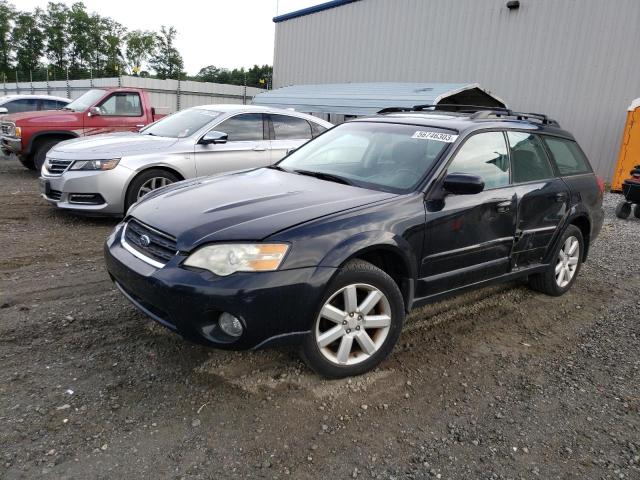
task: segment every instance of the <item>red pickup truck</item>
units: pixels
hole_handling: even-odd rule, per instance
[[[14,153],[25,167],[39,171],[44,163],[46,153],[59,142],[81,136],[120,131],[136,131],[163,116],[156,113],[155,108],[151,106],[148,93],[143,90],[134,88],[101,88],[90,90],[60,110],[40,111],[9,114],[0,117],[0,132],[1,138],[0,149],[6,154]]]

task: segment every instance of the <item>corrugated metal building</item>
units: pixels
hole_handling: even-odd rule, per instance
[[[387,82],[375,82],[371,83],[352,83],[288,86],[262,92],[254,97],[253,104],[279,108],[292,108],[298,111],[315,115],[334,123],[340,123],[350,116],[373,115],[384,107],[413,107],[417,105],[452,104],[480,105],[490,107],[506,107],[505,103],[500,99],[487,93],[477,84],[411,83]]]
[[[507,0],[339,0],[275,18],[276,26],[274,69],[274,86],[347,82],[415,82],[478,83],[504,100],[510,107],[518,110],[543,112],[558,120],[562,126],[573,132],[589,156],[598,174],[611,179],[624,125],[626,109],[632,99],[640,96],[640,0],[520,0],[518,9],[507,9]]]

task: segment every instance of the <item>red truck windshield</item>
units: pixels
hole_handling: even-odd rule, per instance
[[[105,90],[93,89],[86,92],[82,95],[64,107],[65,110],[71,110],[79,112],[84,111],[94,104],[107,93]]]

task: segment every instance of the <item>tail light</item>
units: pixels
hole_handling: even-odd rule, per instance
[[[599,176],[596,175],[596,180],[601,194],[604,194],[605,190],[605,183],[603,179]]]

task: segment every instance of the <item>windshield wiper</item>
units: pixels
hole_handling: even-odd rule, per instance
[[[340,176],[334,175],[329,173],[312,171],[306,170],[299,170],[297,169],[292,171],[298,174],[310,176],[320,179],[334,182],[352,186],[353,184],[352,182]]]
[[[276,170],[284,172],[290,173],[290,171],[281,167],[278,165],[271,165],[267,167],[267,168]]]

